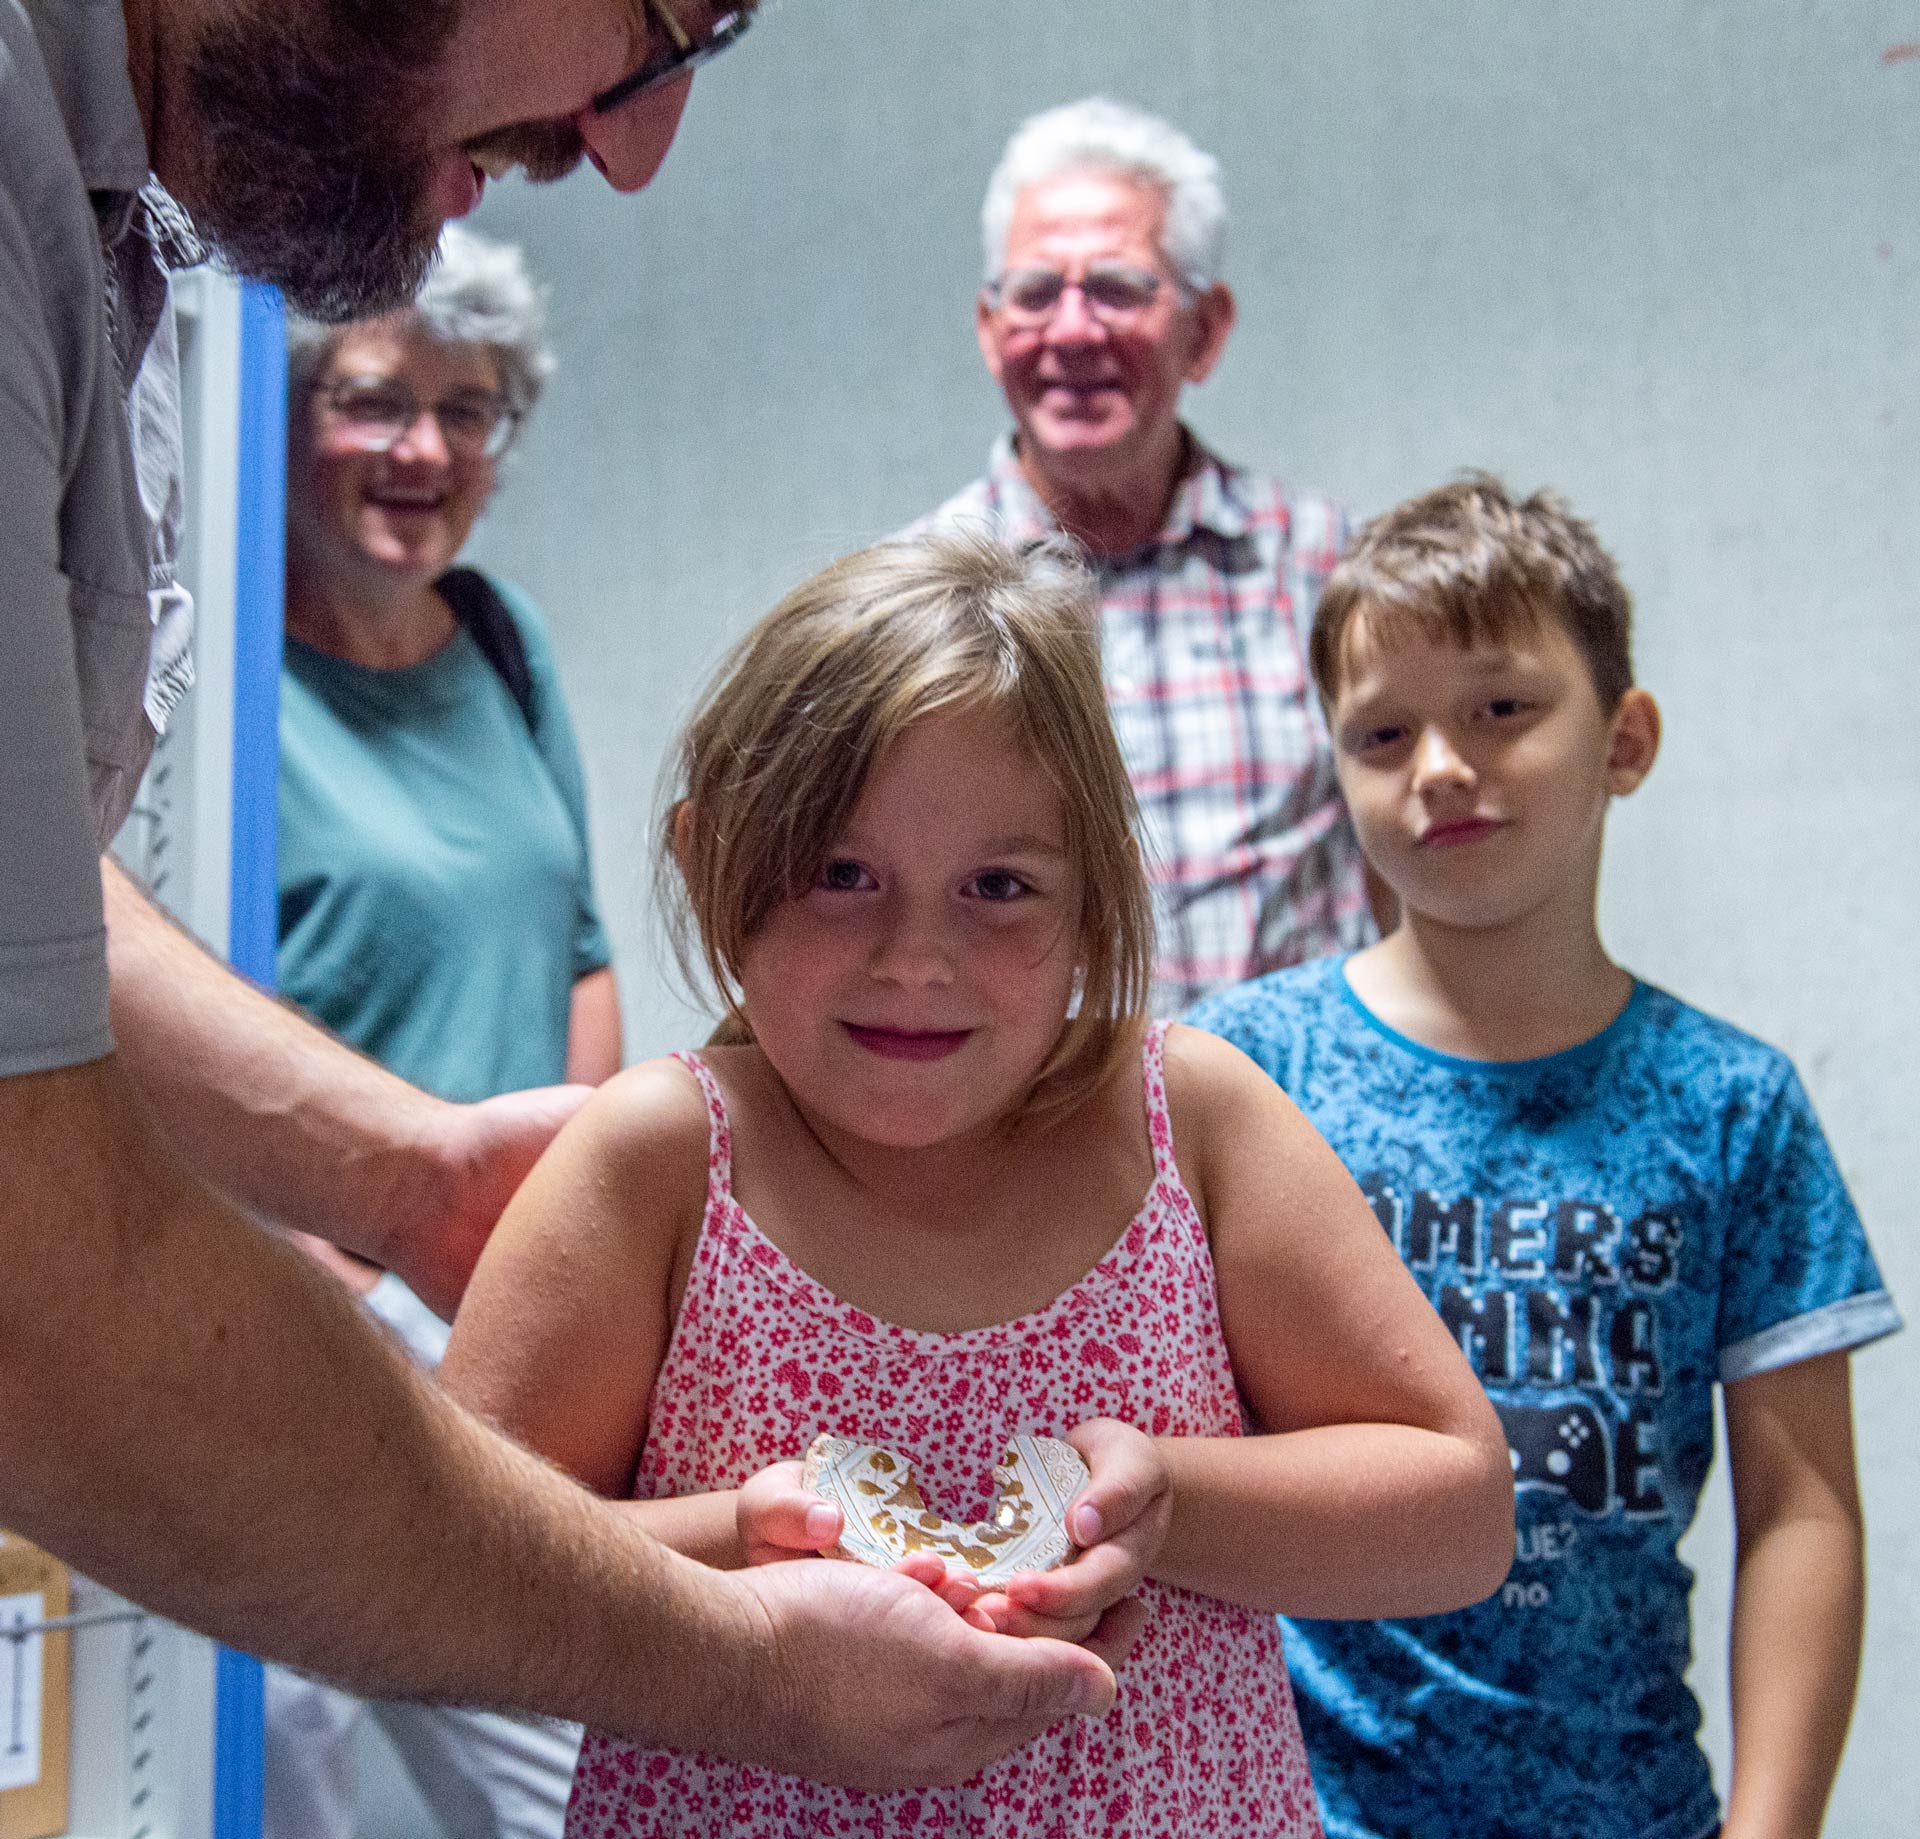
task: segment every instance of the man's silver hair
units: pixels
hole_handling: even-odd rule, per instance
[[[410,308],[403,309],[435,343],[479,345],[487,349],[499,368],[502,390],[515,413],[524,416],[533,406],[555,363],[547,338],[545,290],[534,284],[517,245],[496,242],[450,222],[442,230],[438,257]],[[318,373],[347,326],[321,323],[290,312],[287,322],[289,398],[297,395]]]
[[[1192,288],[1204,289],[1220,279],[1227,215],[1218,162],[1170,124],[1142,110],[1101,97],[1092,97],[1046,110],[1027,119],[1011,136],[989,181],[981,211],[986,277],[990,282],[1002,272],[1009,229],[1018,196],[1027,186],[1065,174],[1090,170],[1112,173],[1154,186],[1164,194],[1166,206],[1161,246],[1166,263]]]

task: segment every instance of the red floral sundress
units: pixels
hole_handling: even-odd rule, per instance
[[[911,1460],[933,1505],[953,1520],[984,1518],[992,1495],[991,1470],[1010,1434],[1060,1434],[1095,1415],[1123,1419],[1154,1435],[1241,1436],[1244,1425],[1221,1328],[1206,1230],[1174,1161],[1162,1066],[1164,1027],[1152,1028],[1142,1057],[1155,1174],[1149,1193],[1118,1241],[1089,1274],[1042,1309],[1014,1321],[956,1333],[908,1331],[844,1303],[793,1263],[758,1230],[731,1193],[729,1116],[714,1076],[697,1055],[681,1054],[705,1094],[712,1124],[708,1200],[683,1304],[655,1389],[634,1491],[645,1499],[732,1488],[771,1462],[799,1456],[822,1430],[881,1443]],[[822,1835],[930,1835],[942,1839],[1124,1839],[1319,1835],[1321,1830],[1274,1619],[1149,1580],[1142,1588],[1152,1619],[1120,1676],[1118,1705],[1102,1721],[1069,1720],[957,1787],[868,1794],[690,1752],[644,1749],[590,1732],[581,1749],[566,1826],[567,1839],[822,1839]]]

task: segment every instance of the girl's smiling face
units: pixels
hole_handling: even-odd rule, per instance
[[[1081,877],[1069,854],[1064,812],[1054,783],[1000,715],[965,710],[925,719],[906,731],[877,761],[848,822],[807,892],[778,906],[748,941],[739,969],[743,1004],[759,1045],[812,1125],[890,1148],[922,1148],[998,1127],[1023,1102],[1061,1035],[1081,960]]]

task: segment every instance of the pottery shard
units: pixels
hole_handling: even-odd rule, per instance
[[[998,1587],[1017,1572],[1048,1570],[1064,1562],[1074,1550],[1065,1526],[1066,1513],[1090,1477],[1079,1453],[1061,1439],[1021,1435],[1012,1438],[993,1474],[996,1494],[987,1518],[967,1526],[947,1521],[927,1503],[908,1462],[879,1446],[824,1433],[811,1444],[803,1464],[806,1484],[841,1510],[844,1524],[841,1541],[828,1553],[885,1568],[910,1555],[929,1551],[972,1573],[982,1587]]]

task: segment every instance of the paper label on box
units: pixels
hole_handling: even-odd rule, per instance
[[[14,1632],[36,1627],[45,1620],[45,1596],[38,1592],[0,1596],[0,1791],[32,1785],[40,1779],[42,1768],[42,1704],[46,1637],[41,1633]]]

